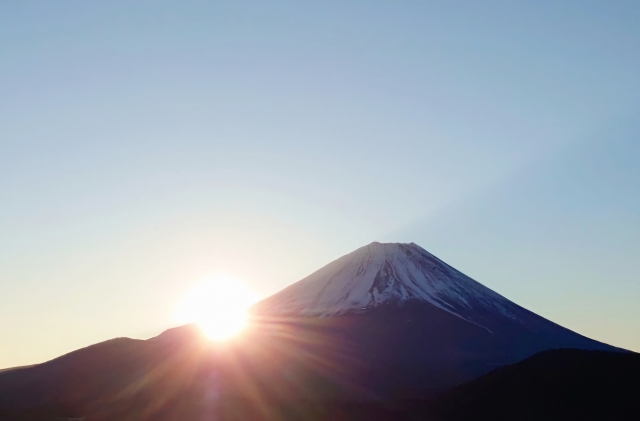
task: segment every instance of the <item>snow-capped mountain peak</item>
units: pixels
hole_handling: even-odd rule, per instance
[[[336,260],[305,278],[257,304],[254,308],[255,313],[304,316],[334,316],[352,312],[361,312],[384,304],[401,306],[410,301],[422,301],[474,323],[474,314],[498,314],[517,321],[519,311],[523,309],[443,262],[414,243],[382,243],[374,242]]]

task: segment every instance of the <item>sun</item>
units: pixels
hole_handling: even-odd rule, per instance
[[[224,341],[241,332],[246,326],[248,322],[248,308],[260,299],[259,295],[244,283],[232,277],[224,275],[219,275],[198,282],[191,288],[179,303],[176,313],[176,317],[179,323],[196,323],[209,338],[215,341]]]

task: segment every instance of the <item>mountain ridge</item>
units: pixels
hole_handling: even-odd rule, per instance
[[[254,306],[257,311],[285,314],[315,316],[328,316],[341,314],[386,303],[400,304],[410,300],[419,300],[426,301],[446,311],[452,311],[452,301],[459,306],[469,307],[468,298],[481,298],[485,305],[492,306],[513,318],[515,315],[504,305],[508,300],[455,269],[414,243],[384,243],[374,242],[337,259],[296,283],[289,286]]]
[[[254,315],[294,317],[329,317],[350,314],[363,314],[379,306],[403,307],[410,303],[421,303],[432,306],[482,328],[492,334],[506,323],[526,328],[530,330],[549,333],[569,332],[588,341],[592,340],[565,328],[522,307],[464,274],[414,243],[385,243],[373,242],[341,257],[326,265],[315,272],[254,305],[251,310]]]
[[[519,362],[541,351],[564,348],[615,351],[624,351],[590,339],[530,312],[451,267],[415,244],[390,244],[372,243],[340,258],[252,307],[251,324],[243,334],[225,344],[208,343],[193,325],[170,329],[146,341],[120,338],[78,350],[34,367],[0,373],[0,418],[32,420],[35,410],[43,420],[85,416],[87,421],[192,419],[203,414],[228,414],[217,418],[233,420],[273,420],[260,412],[262,407],[296,407],[296,402],[308,401],[321,406],[329,402],[405,402],[412,399],[426,399],[503,366]],[[245,415],[234,415],[240,407]]]

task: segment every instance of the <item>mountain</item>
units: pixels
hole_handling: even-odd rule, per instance
[[[546,421],[561,420],[565,421],[612,420],[640,420],[640,407],[637,400],[640,395],[640,354],[627,353],[565,349],[544,351],[518,363],[497,369],[482,377],[459,386],[445,393],[429,406],[435,418],[450,421],[508,421],[517,419]]]
[[[159,412],[171,413],[177,409],[175,403],[202,386],[204,356],[208,351],[209,343],[195,326],[188,325],[177,329],[171,329],[156,337],[148,340],[137,340],[126,338],[117,338],[81,349],[44,363],[24,368],[12,369],[0,372],[0,420],[47,420],[85,417],[89,415],[93,419],[113,419],[114,414],[124,411],[135,417],[136,413],[144,412],[152,416]]]
[[[546,350],[564,348],[617,352],[622,350],[594,341],[553,323],[513,303],[451,267],[415,244],[391,244],[371,243],[335,261],[252,307],[250,327],[236,339],[220,344],[208,343],[193,325],[177,328],[145,341],[120,338],[85,348],[37,366],[0,372],[0,420],[52,420],[58,418],[84,417],[86,421],[131,420],[165,421],[212,418],[229,421],[311,420],[396,419],[408,401],[429,399],[453,387]]]
[[[303,324],[313,320],[318,331],[327,338],[340,338],[340,352],[356,359],[365,368],[356,375],[379,395],[423,395],[448,388],[486,373],[497,367],[517,362],[546,349],[569,348],[600,350],[617,350],[568,330],[519,306],[453,268],[415,244],[380,243],[374,242],[340,258],[307,277],[257,304],[252,311],[258,318],[286,320],[293,324]]]
[[[433,306],[472,323],[479,322],[478,316],[489,313],[514,320],[529,317],[523,313],[523,309],[446,264],[415,244],[385,244],[374,242],[334,261],[309,276],[261,302],[255,308],[258,313],[318,317],[335,316],[351,313],[361,313],[382,305],[401,307],[408,302],[421,302]]]

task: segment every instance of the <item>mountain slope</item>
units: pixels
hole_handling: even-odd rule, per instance
[[[408,305],[423,305],[441,310],[484,329],[490,334],[508,325],[547,334],[563,336],[573,347],[583,343],[586,348],[607,348],[567,330],[519,306],[453,268],[415,244],[383,243],[374,242],[338,259],[303,279],[255,305],[253,309],[254,314],[261,316],[308,317],[325,317],[367,313],[376,308],[389,307],[400,309]]]
[[[126,406],[131,409],[141,407],[150,415],[160,411],[164,411],[173,398],[197,386],[202,356],[206,351],[208,343],[194,326],[188,325],[180,328],[168,330],[159,336],[145,341],[126,338],[117,338],[75,351],[45,363],[0,373],[0,419],[6,418],[12,420],[72,418],[91,415],[92,419],[101,419],[102,413],[112,414],[115,405]],[[150,405],[150,396],[155,396],[158,401]],[[174,391],[180,387],[180,394]],[[168,389],[167,384],[174,385]]]
[[[466,313],[490,311],[516,320],[518,307],[499,295],[446,264],[415,244],[384,244],[375,242],[340,258],[257,305],[256,310],[260,313],[312,316],[333,316],[362,310],[384,304],[400,304],[414,300],[423,301],[461,317]]]
[[[49,362],[24,369],[0,372],[0,420],[45,420],[83,416],[87,421],[132,420],[174,421],[184,419],[257,420],[306,419],[281,417],[280,408],[289,411],[298,408],[324,415],[331,408],[349,407],[355,401],[368,414],[369,403],[392,403],[390,411],[395,413],[398,402],[429,397],[506,365],[515,363],[541,351],[560,348],[616,351],[611,347],[587,338],[533,314],[454,269],[414,244],[372,244],[341,258],[299,282],[253,306],[250,326],[241,336],[225,344],[208,344],[192,326],[173,329],[145,342],[121,338],[82,349]]]
[[[432,406],[439,419],[450,421],[484,420],[503,421],[519,419],[547,421],[552,420],[576,421],[599,420],[640,420],[640,406],[638,400],[640,393],[640,354],[566,349],[545,351],[516,364],[498,369],[480,378],[455,388],[441,396]]]
[[[307,277],[255,305],[252,310],[256,318],[286,320],[292,325],[304,326],[310,318],[328,341],[338,342],[342,353],[356,358],[363,369],[358,375],[361,383],[378,393],[386,396],[399,393],[418,395],[448,388],[486,373],[499,366],[515,363],[540,351],[559,348],[571,348],[601,350],[617,350],[613,347],[592,340],[562,327],[523,308],[487,288],[448,265],[415,244],[391,244],[373,243],[340,258]]]

